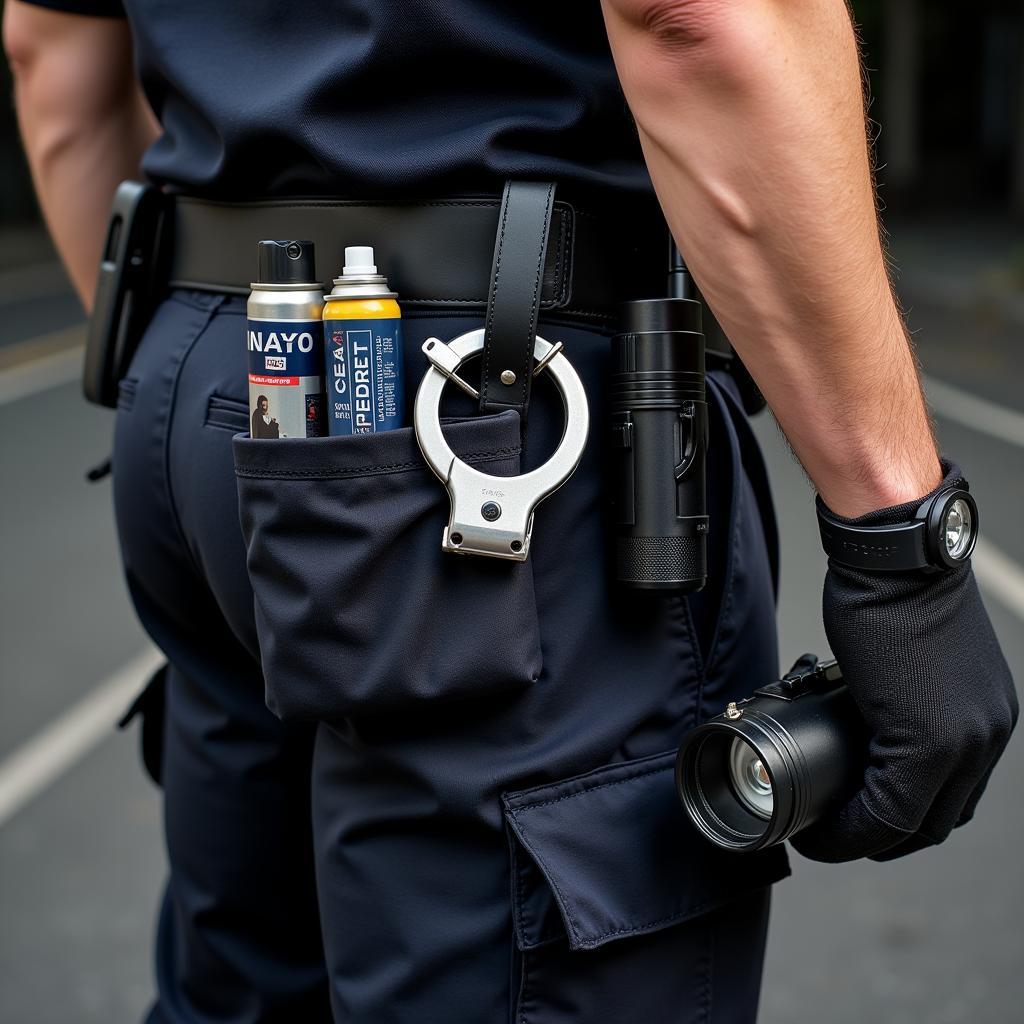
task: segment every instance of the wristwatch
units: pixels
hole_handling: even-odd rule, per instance
[[[955,483],[945,483],[922,501],[915,511],[909,510],[904,521],[879,525],[877,513],[858,520],[847,520],[832,513],[818,497],[816,504],[822,545],[829,558],[843,565],[858,569],[886,572],[948,572],[965,564],[973,551],[977,538],[979,521],[977,504],[969,492],[967,482],[960,477]]]

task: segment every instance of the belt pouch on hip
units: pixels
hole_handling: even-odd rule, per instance
[[[239,435],[233,440],[241,523],[246,549],[268,706],[285,720],[318,720],[331,725],[367,718],[412,722],[420,731],[498,699],[506,703],[539,679],[543,664],[532,566],[526,561],[451,557],[440,546],[449,511],[448,497],[423,459],[411,426],[376,431],[270,440]],[[545,253],[555,186],[509,183],[503,196],[488,301],[481,416],[440,421],[444,436],[456,457],[486,474],[513,477],[521,471],[521,420],[528,402]]]

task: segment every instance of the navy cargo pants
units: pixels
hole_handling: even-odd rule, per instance
[[[788,873],[783,852],[739,857],[718,853],[689,827],[673,794],[672,765],[678,740],[693,724],[774,677],[778,668],[769,551],[773,541],[753,489],[761,459],[727,377],[712,375],[711,585],[690,600],[617,591],[610,581],[604,482],[606,332],[583,323],[541,323],[541,334],[564,343],[591,399],[592,435],[577,474],[538,510],[530,560],[523,566],[440,554],[448,497],[420,459],[411,429],[354,438],[231,441],[248,427],[243,299],[178,291],[159,306],[121,389],[114,458],[116,508],[128,583],[142,622],[169,658],[162,760],[170,873],[157,939],[159,997],[150,1020],[170,1024],[336,1021],[340,1024],[741,1024],[755,1020],[771,883]],[[454,397],[449,440],[463,458],[496,475],[510,475],[543,462],[561,435],[562,406],[543,375],[535,387],[525,452],[515,413],[477,418]],[[408,407],[425,365],[419,346],[431,334],[447,339],[480,325],[480,317],[417,313],[404,320]]]

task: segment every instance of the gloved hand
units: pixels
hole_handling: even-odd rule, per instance
[[[969,822],[994,766],[1005,748],[1019,713],[1013,681],[980,596],[970,564],[946,573],[871,573],[830,562],[823,593],[823,617],[828,640],[871,736],[869,760],[862,789],[844,806],[793,838],[792,844],[804,857],[835,863],[865,857],[880,861],[893,859],[943,841],[955,827]],[[862,525],[893,525],[911,518],[922,500],[882,510],[846,522]],[[945,484],[965,485],[958,468],[944,461]]]

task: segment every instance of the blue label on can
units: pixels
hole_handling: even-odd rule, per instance
[[[285,437],[317,437],[323,435],[323,326],[321,321],[278,321],[249,319],[247,326],[248,374],[250,401],[251,437],[263,439]]]
[[[397,318],[325,320],[326,340],[328,425],[331,436],[384,431],[402,426],[404,403],[402,359],[401,320]]]

